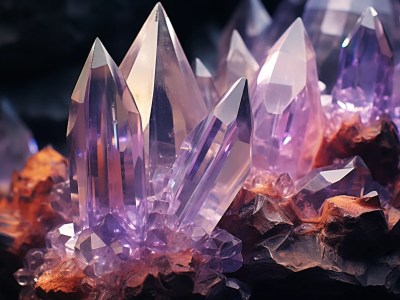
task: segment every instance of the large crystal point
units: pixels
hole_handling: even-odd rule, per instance
[[[120,68],[135,99],[141,116],[144,133],[146,164],[150,180],[158,174],[165,174],[173,164],[178,150],[183,140],[186,136],[208,112],[207,107],[198,88],[194,75],[175,33],[170,21],[161,4],[157,4],[146,21],[122,62]]]
[[[289,173],[292,178],[297,178],[310,170],[322,138],[322,122],[320,98],[314,49],[309,40],[301,19],[297,19],[271,49],[268,56],[257,77],[252,94],[252,105],[254,116],[253,168],[261,170],[268,170],[273,173]]]
[[[219,100],[218,92],[215,85],[214,80],[210,72],[200,59],[196,57],[194,64],[194,72],[200,90],[202,94],[206,104],[208,110],[210,110],[216,105]]]
[[[299,216],[305,219],[317,217],[320,213],[320,210],[326,200],[331,197],[343,195],[358,197],[362,197],[372,191],[380,191],[381,187],[373,181],[370,172],[362,159],[358,157],[355,157],[338,164],[320,168],[313,169],[310,173],[296,182],[296,193],[292,198],[293,206]]]
[[[397,49],[397,56],[400,50],[400,32],[398,29],[400,26],[399,12],[400,5],[398,1],[390,0],[309,0],[307,2],[303,16],[304,22],[316,51],[319,77],[327,86],[328,94],[334,86],[337,76],[336,72],[338,65],[340,46],[344,38],[351,30],[359,17],[368,6],[374,7],[379,14],[384,27],[388,34],[393,49]]]
[[[0,194],[3,192],[7,192],[11,178],[12,172],[22,169],[28,157],[37,151],[37,145],[30,132],[22,122],[6,100],[0,100]]]
[[[351,32],[343,42],[340,57],[339,76],[336,85],[333,90],[333,101],[342,109],[349,112],[360,112],[362,120],[368,121],[371,116],[387,111],[392,90],[393,58],[391,48],[387,39],[382,25],[374,8],[368,7],[364,12]]]
[[[240,78],[243,77],[247,78],[251,85],[252,82],[259,68],[259,65],[249,50],[246,46],[240,35],[238,31],[234,30],[231,37],[229,50],[226,56],[221,61],[218,67],[217,74],[216,82],[218,90],[222,94],[226,92],[232,84]]]
[[[242,78],[238,80],[224,96],[219,103],[210,113],[188,136],[183,143],[177,159],[174,165],[172,175],[168,184],[167,192],[170,203],[170,212],[176,214],[179,218],[181,225],[188,225],[194,223],[203,229],[206,233],[211,233],[243,184],[250,170],[250,148],[252,125],[252,120],[246,80]]]
[[[243,38],[247,46],[256,58],[258,62],[262,62],[268,50],[268,31],[272,21],[270,16],[263,5],[260,0],[242,0],[224,29],[221,37],[220,50],[219,48],[220,57],[224,57],[228,51],[232,34],[235,28]]]
[[[71,196],[73,207],[75,224],[82,228],[92,226],[98,218],[110,212],[117,212],[121,213],[125,210],[134,214],[136,207],[144,202],[145,194],[145,183],[143,141],[140,116],[133,97],[128,88],[118,68],[99,40],[96,39],[72,95],[67,134],[69,145]]]

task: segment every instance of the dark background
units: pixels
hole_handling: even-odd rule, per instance
[[[118,65],[157,1],[143,0],[115,0],[111,1],[89,0],[0,0],[0,98],[7,98],[19,112],[23,119],[33,131],[40,148],[51,143],[57,149],[63,151],[69,98],[94,39],[98,36]],[[197,56],[211,62],[214,52],[213,45],[217,39],[221,29],[238,3],[238,0],[167,0],[162,3],[173,25],[190,62]],[[278,0],[264,1],[271,15],[279,2]]]

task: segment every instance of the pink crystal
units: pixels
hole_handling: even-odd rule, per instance
[[[327,86],[328,93],[334,86],[336,79],[336,71],[338,67],[339,55],[339,50],[344,37],[349,33],[364,10],[369,6],[374,7],[379,14],[385,29],[388,33],[392,45],[399,55],[400,46],[400,32],[398,29],[400,26],[400,20],[398,17],[400,10],[400,5],[398,1],[386,0],[308,0],[303,15],[304,22],[316,51],[318,68],[320,78]]]
[[[339,108],[351,113],[360,112],[362,120],[368,121],[372,116],[386,112],[390,106],[390,99],[392,91],[393,59],[393,55],[382,25],[374,8],[368,7],[364,12],[357,22],[354,28],[343,42],[340,57],[339,78],[333,90],[333,101]]]
[[[206,104],[202,97],[197,85],[195,78],[169,19],[162,6],[159,2],[153,10],[140,31],[122,62],[120,68],[135,98],[142,120],[142,125],[144,132],[144,146],[149,179],[153,181],[153,177],[159,175],[164,176],[173,164],[177,153],[184,138],[208,112]],[[154,187],[150,185],[149,190],[154,193]]]
[[[250,85],[251,85],[256,74],[259,69],[259,65],[249,50],[246,46],[240,35],[238,31],[234,30],[231,37],[229,49],[225,57],[222,58],[219,64],[217,71],[216,79],[216,83],[218,90],[221,94],[225,93],[234,82],[240,78],[244,77],[248,80]]]
[[[322,118],[315,54],[301,19],[297,19],[271,49],[268,56],[260,70],[253,88],[251,99],[254,117],[253,168],[260,171],[268,171],[274,173],[288,173],[293,178],[297,178],[310,171],[322,138]]]
[[[200,90],[207,106],[207,109],[210,110],[215,106],[220,99],[215,85],[214,80],[210,72],[200,59],[196,58],[194,65],[194,73]]]
[[[136,206],[143,205],[145,197],[145,185],[142,130],[140,117],[133,98],[119,70],[99,40],[97,38],[87,59],[72,96],[67,133],[70,155],[70,168],[71,198],[74,211],[74,223],[80,227],[85,228],[89,226],[93,226],[100,217],[115,211],[125,214],[131,211],[135,212]]]
[[[194,223],[203,229],[206,233],[211,233],[243,184],[249,172],[250,164],[250,148],[252,125],[252,120],[246,80],[242,78],[238,80],[224,96],[219,103],[210,113],[188,136],[183,143],[177,159],[174,165],[171,177],[167,187],[170,204],[170,212],[177,215],[182,226]]]
[[[268,42],[269,28],[272,22],[272,19],[263,5],[260,0],[242,0],[224,29],[221,38],[219,53],[220,57],[224,57],[229,50],[231,37],[234,30],[236,29],[243,38],[247,46],[258,62],[263,62],[269,47]]]

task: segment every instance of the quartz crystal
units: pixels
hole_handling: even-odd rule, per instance
[[[330,198],[337,195],[344,195],[357,197],[361,197],[375,190],[380,190],[379,184],[374,183],[369,170],[361,158],[356,157],[334,165],[313,169],[310,173],[296,182],[296,194],[291,198],[298,215],[305,219],[307,219],[319,216],[320,210],[326,199]]]
[[[269,28],[272,22],[273,21],[260,0],[242,0],[224,29],[220,41],[220,47],[219,52],[220,57],[224,57],[229,50],[231,42],[230,42],[233,31],[236,29],[243,38],[245,43],[258,62],[262,62],[264,59],[269,47],[268,42]]]
[[[173,164],[178,150],[184,138],[208,112],[206,104],[202,97],[197,85],[196,80],[169,19],[161,4],[157,4],[146,21],[122,62],[120,68],[135,99],[142,119],[142,125],[144,132],[144,145],[146,160],[147,174],[150,180],[155,180],[154,176],[165,175]],[[153,185],[147,189],[152,193],[159,191],[153,191]]]
[[[9,103],[5,100],[0,100],[0,176],[0,194],[4,193],[8,190],[11,177],[13,171],[17,171],[23,168],[26,160],[29,156],[37,152],[37,145],[30,132],[22,122],[14,111]]]
[[[225,93],[230,86],[238,79],[241,77],[247,78],[251,86],[251,84],[259,68],[259,65],[249,50],[246,46],[240,35],[238,31],[234,30],[231,37],[230,43],[229,50],[226,55],[221,61],[217,71],[216,80],[216,84],[218,89],[221,94]]]
[[[220,99],[215,85],[214,80],[210,72],[200,59],[196,57],[194,64],[194,68],[193,66],[195,76],[200,90],[202,94],[206,104],[208,110],[211,110],[217,103]]]
[[[145,187],[143,141],[140,117],[133,98],[119,70],[99,40],[96,39],[72,95],[67,134],[70,152],[70,173],[71,197],[74,213],[74,221],[78,227],[84,228],[94,225],[100,217],[110,212],[126,213],[126,209],[134,211],[140,206],[145,198]]]
[[[322,138],[322,120],[320,98],[314,50],[309,40],[301,19],[297,19],[287,30],[271,49],[268,56],[258,74],[251,95],[252,106],[254,118],[253,169],[266,170],[273,173],[289,173],[292,178],[297,178],[305,174],[310,170]]]
[[[316,51],[318,68],[320,78],[327,86],[327,91],[330,92],[336,81],[339,57],[340,46],[344,38],[351,30],[359,17],[367,7],[372,6],[379,14],[384,27],[388,34],[390,42],[396,51],[400,51],[400,32],[398,29],[400,26],[400,20],[398,16],[400,12],[400,5],[398,1],[388,0],[308,0],[303,15],[304,22]]]
[[[336,85],[333,90],[333,101],[337,106],[345,111],[353,113],[360,112],[362,121],[368,121],[372,117],[378,114],[386,112],[390,106],[390,99],[392,91],[393,59],[391,48],[387,39],[382,25],[374,8],[368,7],[364,12],[353,29],[343,42],[340,57],[339,76]]]
[[[189,225],[193,222],[201,227],[206,232],[210,234],[243,184],[250,170],[250,147],[252,127],[251,111],[248,94],[247,81],[243,78],[236,81],[229,91],[224,95],[222,99],[206,118],[202,120],[188,136],[183,143],[177,159],[173,167],[172,174],[167,189],[168,199],[171,204],[170,213],[176,214],[179,218],[181,225]]]

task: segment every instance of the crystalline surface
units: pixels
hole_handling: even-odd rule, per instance
[[[119,70],[99,40],[97,39],[94,44],[86,62],[72,96],[67,134],[70,150],[70,169],[71,197],[74,213],[74,221],[78,227],[84,228],[95,224],[97,218],[113,211],[124,213],[126,209],[135,210],[137,205],[142,206],[145,195],[145,187],[143,141],[140,117],[133,98]]]
[[[297,214],[306,219],[316,217],[320,214],[320,210],[326,199],[340,195],[344,195],[357,197],[361,197],[378,188],[378,185],[373,182],[371,175],[367,167],[360,157],[356,157],[352,159],[338,164],[312,170],[308,175],[296,182],[296,188],[297,192],[292,198]]]
[[[11,178],[12,172],[22,169],[28,157],[37,151],[37,146],[30,132],[18,117],[6,100],[0,100],[0,166],[1,164],[0,173],[0,193],[7,191]]]
[[[169,213],[175,213],[179,218],[181,225],[187,225],[194,222],[201,227],[208,233],[212,231],[243,184],[249,172],[250,164],[250,148],[252,125],[252,120],[246,80],[242,78],[238,80],[224,96],[219,103],[210,113],[188,136],[183,143],[177,159],[173,167],[173,171],[168,186],[168,197],[171,204]]]
[[[224,29],[221,37],[220,48],[220,55],[221,57],[225,56],[228,51],[232,34],[235,29],[239,32],[247,46],[258,62],[262,62],[268,49],[268,38],[269,28],[272,22],[271,18],[260,0],[242,0],[233,15]]]
[[[322,138],[322,120],[320,98],[314,50],[309,40],[301,19],[297,19],[271,49],[267,58],[260,70],[251,95],[254,119],[253,168],[263,170],[268,170],[274,173],[289,173],[292,178],[297,178],[310,170]]]
[[[328,92],[330,92],[336,80],[336,75],[335,70],[338,70],[339,49],[344,37],[350,32],[359,17],[366,8],[370,6],[374,7],[379,14],[385,29],[390,37],[390,41],[394,49],[400,49],[400,32],[398,29],[400,25],[400,21],[398,17],[399,9],[399,5],[398,1],[384,0],[344,0],[340,1],[332,0],[311,0],[307,2],[303,16],[304,22],[316,51],[319,75],[321,80],[327,85]]]
[[[206,103],[208,110],[212,110],[219,100],[218,92],[215,85],[214,80],[210,72],[200,59],[196,57],[194,65],[194,72],[200,90]]]
[[[368,7],[364,12],[351,32],[343,42],[340,57],[339,78],[333,90],[333,100],[338,106],[338,107],[350,112],[360,112],[362,120],[367,121],[376,114],[385,113],[390,106],[390,97],[392,92],[393,58],[391,48],[387,39],[382,25],[374,8]]]
[[[196,84],[196,80],[175,33],[170,21],[161,4],[157,4],[146,21],[122,62],[120,68],[135,98],[142,120],[142,125],[144,132],[144,145],[149,178],[151,181],[156,173],[164,173],[172,166],[177,152],[183,140],[189,131],[193,129],[208,112],[207,107]],[[154,187],[149,187],[150,191]]]
[[[259,68],[259,65],[252,55],[249,50],[246,46],[237,30],[233,30],[230,42],[229,50],[226,55],[221,61],[218,68],[217,73],[216,84],[218,89],[222,94],[226,92],[229,87],[239,78],[244,77],[248,79],[250,86]]]

